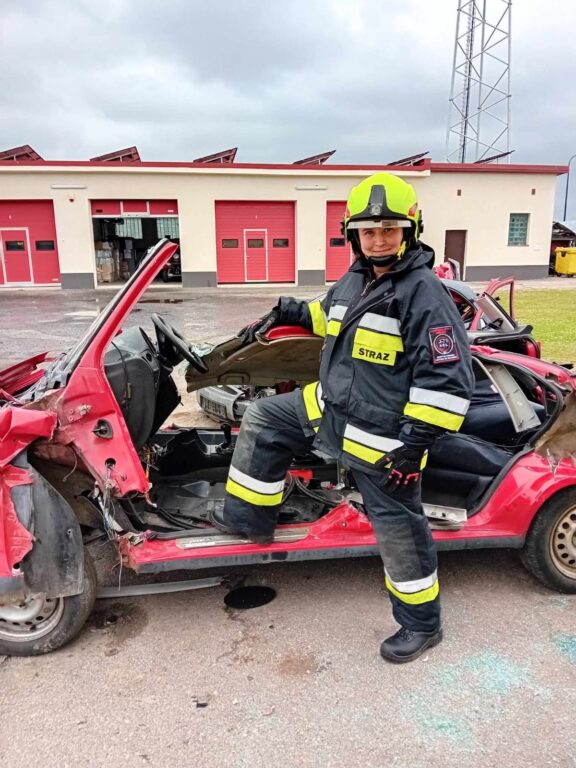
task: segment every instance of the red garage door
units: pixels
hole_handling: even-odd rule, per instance
[[[327,230],[326,253],[326,282],[332,282],[338,280],[348,269],[353,258],[352,250],[349,245],[345,241],[344,237],[341,233],[341,224],[346,207],[346,202],[327,202]]]
[[[60,283],[60,274],[55,225],[52,201],[1,201],[0,206],[0,285],[50,285]]]
[[[243,202],[221,201],[216,203],[217,275],[218,283],[271,282],[295,282],[295,225],[294,204],[290,202]]]
[[[91,206],[92,216],[96,218],[109,218],[126,216],[141,217],[170,217],[178,215],[178,202],[173,200],[91,200]]]

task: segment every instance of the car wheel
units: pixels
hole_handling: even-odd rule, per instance
[[[84,588],[82,593],[73,596],[51,598],[44,595],[36,596],[16,605],[0,606],[0,655],[13,656],[32,656],[48,653],[59,648],[71,640],[79,633],[92,610],[95,602],[97,581],[95,569],[90,557],[84,553]]]
[[[559,493],[543,505],[530,528],[522,554],[522,560],[529,571],[545,585],[560,592],[569,593],[576,593],[576,489],[570,489]]]

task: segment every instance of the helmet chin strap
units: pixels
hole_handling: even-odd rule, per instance
[[[373,266],[380,267],[384,267],[389,266],[396,262],[399,257],[396,253],[391,255],[376,257],[368,257],[369,261]]]
[[[368,257],[371,264],[377,267],[385,267],[394,264],[397,260],[401,259],[404,254],[406,250],[407,243],[405,239],[401,245],[399,251],[395,254],[388,255],[376,257]]]

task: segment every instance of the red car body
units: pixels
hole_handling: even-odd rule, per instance
[[[0,373],[0,523],[0,623],[3,606],[24,605],[38,593],[38,582],[33,590],[29,583],[29,559],[38,543],[33,520],[25,525],[15,503],[14,488],[32,486],[38,478],[37,470],[13,463],[25,452],[40,456],[44,461],[79,469],[92,482],[101,501],[148,495],[151,486],[142,450],[136,449],[121,408],[104,371],[105,352],[141,296],[178,247],[167,241],[153,249],[142,265],[94,323],[81,342],[62,359],[51,363],[48,389],[39,389],[32,399],[29,392],[45,382],[45,356],[40,355]],[[540,512],[551,500],[576,491],[576,467],[569,453],[576,451],[573,426],[557,428],[566,412],[572,413],[576,399],[576,378],[568,369],[531,357],[480,347],[473,349],[486,366],[503,364],[523,370],[542,383],[557,411],[551,427],[533,444],[515,456],[476,510],[458,530],[436,529],[432,534],[440,550],[486,547],[523,547]],[[165,540],[146,531],[136,533],[110,529],[125,565],[139,572],[147,572],[330,557],[350,557],[377,553],[376,541],[369,521],[352,494],[317,520],[278,527],[279,539],[266,547],[207,530],[205,536],[181,536]],[[275,328],[268,334],[267,343],[312,336],[301,328]],[[71,585],[52,595],[54,599],[78,594],[82,584],[72,578]],[[311,470],[294,468],[293,475],[308,480]],[[553,431],[570,437],[557,447]],[[572,592],[569,577],[557,586]],[[50,650],[39,643],[36,652]]]

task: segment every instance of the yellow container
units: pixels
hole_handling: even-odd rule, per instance
[[[555,271],[557,274],[568,275],[576,275],[576,247],[557,247],[555,250],[556,257],[555,264]]]

